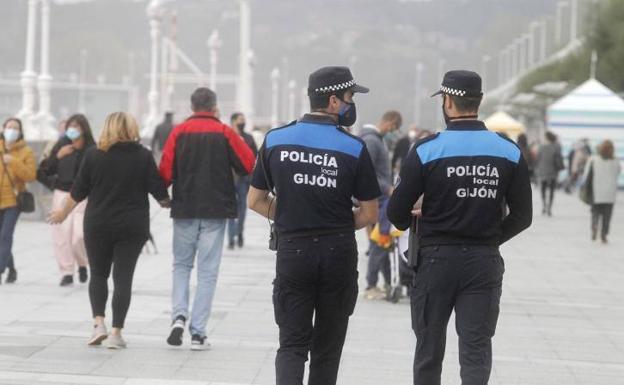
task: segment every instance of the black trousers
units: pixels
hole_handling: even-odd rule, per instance
[[[602,239],[606,238],[609,233],[610,225],[611,220],[613,211],[614,204],[592,204],[591,209],[591,222],[592,234],[598,234],[599,224],[600,224],[600,232]]]
[[[104,317],[108,293],[108,279],[112,270],[114,289],[112,302],[113,328],[123,328],[126,316],[130,305],[133,277],[137,261],[141,251],[147,239],[145,235],[123,233],[122,231],[105,231],[86,228],[85,233],[85,242],[91,275],[89,286],[89,294],[93,317],[100,316]]]
[[[451,312],[455,309],[456,329],[459,339],[459,358],[461,369],[460,373],[463,385],[486,385],[489,379],[492,363],[491,339],[494,335],[498,318],[504,267],[504,262],[497,248],[488,246],[433,246],[424,248],[420,251],[421,263],[416,274],[411,294],[412,325],[417,337],[417,343],[414,362],[414,385],[439,385],[446,342],[446,331]]]
[[[541,192],[543,207],[543,213],[551,213],[553,204],[555,191],[557,182],[556,179],[550,179],[546,180],[541,180]]]
[[[289,239],[280,239],[277,255],[276,278],[274,282],[273,300],[276,323],[279,327],[279,347],[276,358],[276,385],[298,385],[303,383],[305,363],[310,353],[310,369],[308,385],[332,385],[336,384],[339,365],[346,334],[349,316],[353,313],[358,293],[357,277],[357,247],[353,233]]]

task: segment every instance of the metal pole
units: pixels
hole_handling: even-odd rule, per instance
[[[536,40],[535,35],[536,37],[536,33],[539,28],[539,23],[535,22],[533,22],[530,26],[528,45],[529,44],[528,60],[528,64],[529,68],[531,68],[536,64],[535,61],[536,56],[535,54]]]
[[[570,6],[571,4],[570,10],[571,14],[570,15],[570,43],[574,43],[577,39],[578,29],[578,0],[570,0]]]
[[[37,118],[39,127],[38,139],[53,139],[56,135],[54,125],[54,119],[51,113],[51,89],[52,77],[49,70],[50,34],[50,5],[49,0],[41,0],[41,67],[41,71],[38,80],[39,102],[39,110]]]
[[[276,66],[271,72],[270,76],[271,80],[271,118],[270,116],[271,123],[271,127],[277,127],[279,123],[279,102],[280,86],[279,82],[280,78],[280,74],[279,70]]]
[[[438,62],[438,74],[437,81],[442,82],[445,70],[446,63],[444,58],[440,58]],[[443,121],[443,117],[442,114],[437,114],[437,128],[440,132],[443,128],[444,130],[445,122]]]
[[[542,64],[546,61],[547,41],[547,28],[548,24],[546,20],[541,21],[540,38],[540,56],[539,60],[540,64]]]
[[[422,62],[418,62],[416,66],[416,80],[415,84],[414,107],[414,113],[413,122],[420,127],[422,122],[422,107],[421,103],[422,89],[422,73],[424,69]]]
[[[249,4],[247,0],[240,0],[239,3],[239,39],[240,43],[239,60],[239,73],[237,99],[237,108],[246,115],[248,121],[253,118],[252,86],[251,81],[251,64],[252,64],[250,51],[251,29],[251,14]]]
[[[296,87],[296,81],[294,80],[290,80],[288,84],[289,91],[288,104],[288,120],[291,121],[295,119],[296,117],[295,107],[296,99],[295,91]]]
[[[22,109],[18,112],[18,116],[23,120],[25,133],[27,137],[30,135],[34,110],[35,94],[35,87],[37,75],[34,70],[35,42],[37,15],[36,16],[38,0],[29,0],[28,6],[26,40],[25,61],[25,67],[21,75],[20,81],[22,89]]]
[[[305,114],[310,110],[309,105],[308,93],[307,92],[307,87],[303,87],[301,90],[301,98],[300,111],[300,115],[298,116],[302,116]]]
[[[216,92],[217,90],[217,73],[218,55],[218,51],[222,43],[219,37],[218,30],[214,29],[209,37],[208,44],[210,52],[210,79],[209,83],[210,85],[210,89]]]
[[[88,56],[88,52],[85,48],[80,51],[80,59],[79,78],[78,101],[78,112],[83,113],[81,114],[86,114],[86,109],[85,102],[86,93],[85,84],[87,80],[86,77]]]
[[[483,90],[487,90],[488,78],[488,64],[492,58],[488,55],[484,55],[482,58],[482,75],[481,73],[483,85],[482,86]]]
[[[555,31],[555,41],[558,47],[562,44],[563,34],[563,9],[569,4],[565,1],[558,1],[556,10]]]
[[[160,0],[152,0],[147,8],[147,14],[149,18],[151,43],[150,88],[148,95],[148,113],[146,117],[142,134],[143,137],[151,137],[159,118],[158,107],[159,102],[158,79],[158,70],[159,48],[161,32],[161,21],[164,13]]]

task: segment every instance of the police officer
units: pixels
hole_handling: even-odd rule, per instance
[[[434,95],[442,95],[444,116],[447,123],[447,130],[416,143],[409,152],[400,173],[400,180],[390,200],[387,212],[389,219],[400,229],[408,228],[413,219],[412,214],[414,203],[423,195],[422,212],[418,228],[418,264],[411,295],[412,325],[417,338],[414,366],[414,385],[439,385],[440,381],[447,324],[454,309],[459,340],[459,356],[462,385],[484,385],[488,383],[492,361],[491,341],[497,324],[504,266],[498,247],[531,225],[532,217],[532,197],[527,165],[515,143],[486,129],[484,123],[478,120],[478,110],[482,99],[481,80],[478,74],[468,71],[451,71],[445,74],[441,89]],[[503,208],[506,203],[510,213],[503,218]]]
[[[364,142],[342,129],[355,124],[356,108],[352,98],[355,92],[367,93],[368,89],[355,83],[349,69],[345,67],[324,67],[309,75],[308,92],[312,112],[284,127],[271,130],[267,135],[259,153],[257,165],[253,173],[248,199],[249,208],[275,221],[278,241],[276,271],[273,294],[274,313],[279,330],[280,345],[276,358],[276,377],[278,385],[302,384],[305,364],[310,353],[309,385],[335,385],[349,317],[353,312],[358,292],[357,249],[354,231],[377,221],[377,199],[381,194],[374,168]],[[358,208],[353,208],[352,197],[359,201]],[[268,193],[274,189],[275,200]]]

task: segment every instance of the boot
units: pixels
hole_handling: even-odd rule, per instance
[[[11,284],[16,282],[17,278],[17,273],[16,269],[12,268],[10,268],[6,279],[5,283]]]
[[[87,267],[79,267],[79,279],[80,283],[86,283],[88,279]]]

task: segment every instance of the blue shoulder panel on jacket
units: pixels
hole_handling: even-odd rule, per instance
[[[266,139],[266,147],[267,149],[280,145],[288,145],[297,146],[341,152],[359,159],[363,146],[359,140],[346,133],[340,131],[336,126],[325,124],[305,123],[299,122],[299,123],[269,132]]]
[[[521,153],[518,147],[513,143],[490,131],[484,130],[480,131],[445,131],[441,133],[435,139],[421,144],[416,150],[423,164],[445,158],[455,157],[486,156],[504,158],[514,163],[518,163],[520,158]]]

